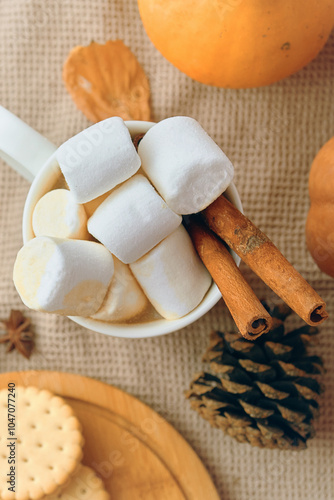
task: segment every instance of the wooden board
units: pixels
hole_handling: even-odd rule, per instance
[[[7,388],[9,382],[14,382],[18,385],[32,385],[49,390],[65,398],[75,411],[82,424],[85,441],[83,462],[96,470],[103,480],[112,500],[219,500],[218,494],[207,471],[194,451],[176,430],[154,411],[135,398],[114,387],[86,377],[66,373],[43,371],[26,371],[0,374],[0,389]]]

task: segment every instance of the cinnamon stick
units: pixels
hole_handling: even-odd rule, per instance
[[[227,243],[253,271],[309,325],[315,326],[327,319],[326,304],[316,292],[288,261],[275,246],[267,236],[262,232],[222,195],[208,207],[203,212],[204,218],[209,227]]]
[[[272,324],[272,318],[258,299],[249,285],[245,280],[226,247],[210,230],[199,224],[192,219],[187,219],[186,226],[199,256],[208,270],[219,289],[226,304],[241,334],[248,340],[254,340],[261,335],[268,332]]]

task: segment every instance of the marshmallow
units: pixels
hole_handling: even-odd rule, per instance
[[[211,284],[211,277],[200,260],[184,227],[180,227],[170,235],[152,250],[136,262],[130,265],[131,270],[144,291],[149,300],[160,315],[169,320],[177,319],[189,313],[200,303]]]
[[[113,254],[124,263],[132,263],[144,255],[180,225],[182,218],[171,210],[157,193],[146,178],[142,174],[137,174],[121,186],[115,189],[109,196],[96,210],[88,221],[88,230],[94,237],[105,245],[109,250]]]
[[[88,128],[70,139],[59,147],[56,153],[56,157],[62,172],[70,189],[78,203],[85,203],[105,193],[135,174],[140,167],[141,161],[132,142],[130,134],[122,119],[118,117],[112,117]]]
[[[113,322],[124,322],[130,320],[144,311],[148,305],[148,301],[146,297],[134,277],[128,266],[114,257],[114,274],[112,279],[106,296],[100,309],[91,317],[99,320]]]
[[[114,268],[112,255],[101,244],[89,241],[53,238],[45,236],[39,236],[29,241],[18,253],[14,266],[13,278],[15,286],[25,305],[35,310],[65,315],[89,316],[95,313],[100,307],[106,295],[109,284],[113,275]]]
[[[143,169],[152,183],[171,209],[180,214],[187,214],[196,213],[204,209],[226,190],[233,177],[233,165],[220,148],[204,130],[197,121],[190,117],[178,116],[163,120],[149,129],[139,144],[138,151],[141,158]]]
[[[71,192],[65,189],[55,189],[45,194],[37,203],[33,212],[32,223],[34,233],[37,237],[42,235],[63,238],[84,239],[88,239],[89,235],[87,229],[87,216],[84,207],[76,202]]]

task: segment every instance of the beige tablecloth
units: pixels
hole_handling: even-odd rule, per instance
[[[334,281],[318,271],[305,246],[304,227],[309,204],[307,187],[309,170],[313,157],[324,142],[334,135],[334,36],[314,62],[297,74],[269,87],[249,90],[228,90],[213,88],[196,83],[169,64],[153,47],[143,30],[135,0],[0,0],[0,104],[5,106],[58,145],[89,124],[67,93],[61,79],[62,65],[70,49],[75,45],[120,38],[133,50],[149,77],[152,91],[153,118],[157,121],[172,115],[187,114],[197,119],[231,158],[236,168],[235,182],[242,197],[245,211],[272,239],[295,266],[312,284],[328,303],[331,319],[323,326],[319,351],[326,363],[327,372],[323,379],[327,389],[322,399],[320,417],[316,424],[317,434],[306,451],[298,453],[263,450],[240,444],[213,428],[190,409],[183,395],[193,374],[202,369],[201,356],[206,347],[210,329],[231,327],[232,323],[222,302],[198,322],[180,331],[157,339],[135,340],[111,338],[85,330],[68,319],[29,311],[37,335],[37,350],[28,362],[16,352],[6,355],[4,346],[0,344],[0,370],[49,369],[79,373],[113,384],[135,395],[166,417],[191,444],[204,462],[224,500],[310,500],[315,498],[329,500],[334,497],[333,470],[334,421],[333,417],[334,349]],[[12,266],[21,242],[21,212],[30,185],[2,161],[0,167],[0,318],[6,317],[13,306],[25,310],[12,284]],[[272,293],[242,265],[244,273],[259,296],[273,297]]]

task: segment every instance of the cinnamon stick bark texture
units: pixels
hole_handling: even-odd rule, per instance
[[[227,243],[253,271],[309,325],[315,326],[327,319],[326,304],[310,285],[296,270],[281,253],[264,233],[263,233],[223,196],[221,196],[203,211],[204,218],[209,227]]]
[[[268,332],[272,324],[272,318],[263,306],[241,274],[231,255],[223,243],[208,229],[192,220],[188,220],[186,227],[190,235],[198,254],[218,287],[227,306],[241,334],[248,340],[254,340],[261,335]]]

